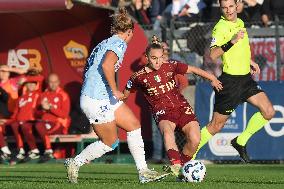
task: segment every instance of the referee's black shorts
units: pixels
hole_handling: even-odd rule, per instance
[[[222,83],[223,87],[223,89],[219,92],[215,90],[215,97],[214,112],[217,112],[224,115],[229,115],[236,109],[238,105],[244,102],[250,97],[258,93],[263,92],[256,82],[253,80],[250,73],[246,75],[230,75],[225,73],[221,73],[223,74],[218,78]]]

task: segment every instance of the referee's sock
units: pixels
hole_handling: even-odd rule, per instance
[[[239,135],[237,139],[237,143],[242,146],[245,146],[247,142],[251,137],[254,134],[262,128],[262,127],[269,121],[265,119],[260,112],[258,112],[254,114],[249,121],[247,126],[245,130]]]
[[[193,160],[195,159],[197,154],[202,147],[212,138],[212,136],[209,132],[207,128],[207,126],[206,126],[202,128],[201,133],[201,138],[200,142],[198,146],[198,148],[194,155],[193,154],[192,160]]]

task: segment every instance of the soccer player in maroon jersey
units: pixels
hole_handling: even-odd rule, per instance
[[[164,59],[162,46],[154,36],[152,44],[149,45],[146,50],[147,65],[132,75],[127,83],[124,92],[125,98],[127,98],[131,92],[139,88],[141,89],[149,104],[153,115],[164,138],[164,142],[168,157],[171,163],[169,169],[173,175],[180,177],[180,169],[182,165],[191,159],[197,148],[200,141],[200,129],[199,124],[193,110],[187,101],[180,92],[176,85],[174,77],[178,74],[182,74],[193,73],[210,80],[213,87],[215,87],[218,91],[222,89],[222,84],[215,76],[195,67],[175,61],[170,62]],[[184,133],[186,138],[187,143],[184,146],[182,152],[179,152],[175,139],[174,130],[178,130]]]

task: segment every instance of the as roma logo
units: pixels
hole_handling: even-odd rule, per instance
[[[86,46],[76,42],[72,40],[70,40],[63,48],[64,53],[67,59],[69,60],[71,67],[75,68],[79,73],[82,73],[85,65],[86,64],[86,60],[88,56],[88,51]]]

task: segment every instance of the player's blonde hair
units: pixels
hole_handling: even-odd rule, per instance
[[[127,11],[124,7],[120,7],[122,8],[119,8],[118,13],[111,15],[112,20],[111,29],[111,34],[116,34],[120,32],[125,32],[129,29],[133,30],[134,28],[134,24],[133,20],[130,17]]]
[[[163,47],[161,41],[157,36],[153,35],[151,39],[151,42],[148,46],[146,50],[146,55],[148,56],[152,48],[153,49],[163,49]]]

